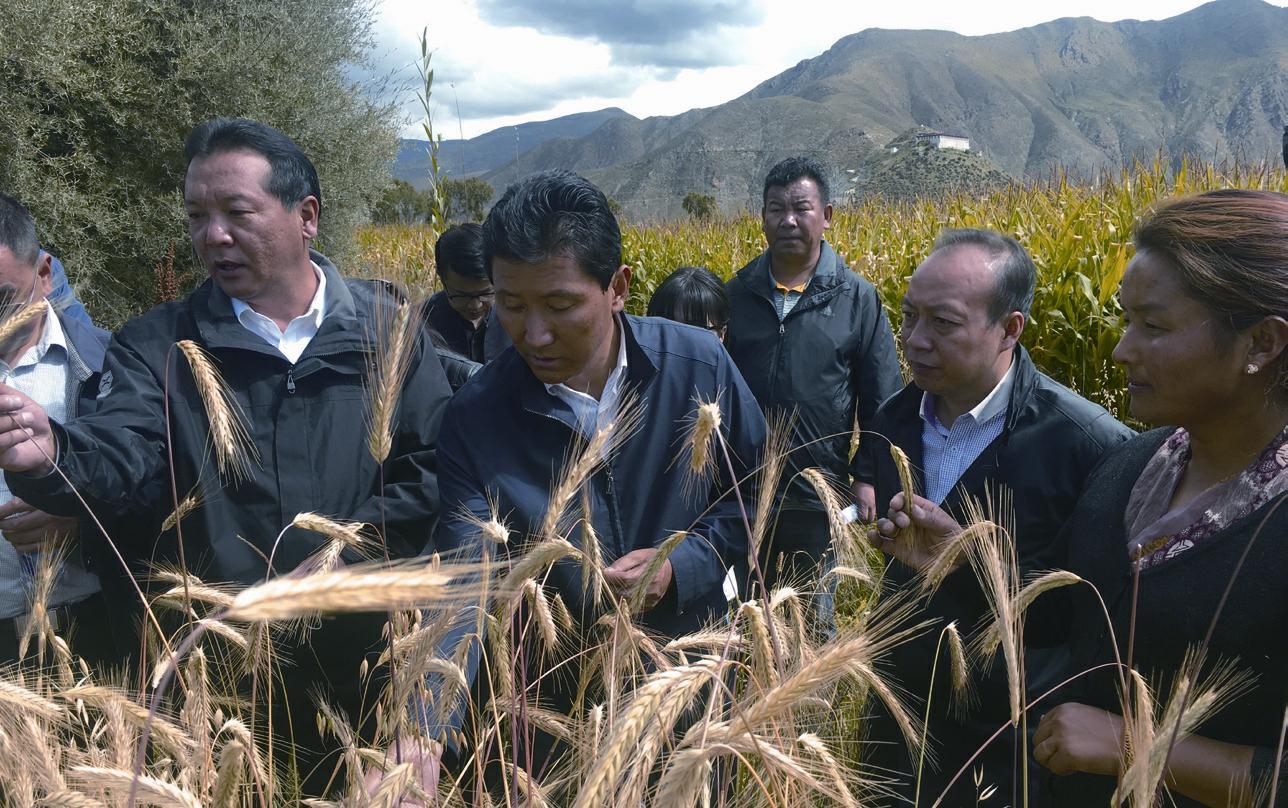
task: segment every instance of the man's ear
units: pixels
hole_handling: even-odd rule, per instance
[[[311,195],[306,197],[297,205],[297,212],[300,218],[303,237],[306,243],[317,237],[320,212],[320,205],[316,197]]]
[[[632,273],[630,266],[621,265],[610,282],[609,290],[612,295],[612,311],[615,313],[623,311],[628,298]]]
[[[34,283],[35,297],[47,298],[52,290],[52,257],[50,253],[40,251],[35,268],[36,275]]]
[[[830,202],[824,206],[823,213],[824,224],[823,226],[824,230],[830,229],[830,225],[832,221],[834,210],[832,204]]]
[[[1003,318],[1002,324],[1004,331],[1001,349],[1006,350],[1012,350],[1018,343],[1026,324],[1026,318],[1024,314],[1018,311],[1013,311]]]

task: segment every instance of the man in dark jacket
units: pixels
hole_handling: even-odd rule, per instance
[[[854,474],[860,485],[870,486],[883,513],[902,488],[886,439],[908,454],[919,491],[962,524],[968,523],[967,500],[984,502],[1004,488],[1012,492],[1013,513],[993,517],[1011,526],[1020,576],[1048,567],[1061,526],[1070,514],[1088,475],[1105,451],[1133,434],[1101,407],[1087,401],[1040,372],[1019,343],[1034,293],[1036,268],[1015,239],[987,230],[949,230],[941,234],[931,254],[912,275],[903,301],[901,341],[914,381],[882,405],[870,425],[881,438],[870,440],[855,459]],[[927,804],[937,798],[960,767],[1009,717],[1006,674],[1002,664],[978,673],[972,708],[950,692],[946,652],[934,688],[927,732],[938,751],[938,768],[927,766],[920,772],[922,798]],[[989,611],[972,569],[966,564],[950,574],[919,616],[939,619],[938,630],[955,621],[962,634],[974,628]],[[899,793],[911,800],[918,770],[888,718],[880,714],[869,723],[868,762],[900,776]],[[938,629],[892,651],[892,670],[901,687],[920,698],[929,697]],[[898,531],[877,543],[893,558],[885,573],[888,587],[908,587],[930,558]],[[1018,781],[1013,736],[1005,733],[975,761],[986,781],[1008,795]],[[1024,659],[1030,683],[1039,686],[1058,663],[1034,648]],[[977,793],[971,776],[960,778],[943,804],[973,805]]]
[[[0,464],[14,493],[53,513],[76,514],[75,488],[95,512],[133,521],[130,528],[111,537],[139,574],[151,562],[185,563],[190,572],[208,581],[250,584],[290,570],[323,546],[327,537],[288,525],[304,511],[367,524],[391,557],[416,556],[426,545],[438,507],[434,441],[450,391],[434,352],[418,337],[393,420],[392,451],[378,462],[367,449],[365,390],[375,334],[393,319],[395,301],[383,284],[343,278],[328,259],[308,248],[317,233],[321,194],[311,161],[286,134],[245,119],[219,119],[197,126],[185,144],[189,163],[183,193],[193,248],[212,277],[185,300],[164,304],[123,326],[108,350],[97,412],[66,423],[53,421],[29,399],[0,386],[0,409],[11,415],[0,438]],[[301,649],[288,669],[297,743],[305,757],[314,743],[310,687],[332,685],[331,699],[352,712],[359,703],[358,662],[379,639],[379,619],[328,620],[311,645],[328,650],[321,660]],[[200,372],[175,345],[188,339],[205,351],[227,383],[232,403],[244,413],[248,438],[243,445],[215,427],[199,386]],[[201,504],[181,519],[181,537],[161,528],[173,505],[197,492]],[[226,459],[229,449],[254,458],[241,464]]]
[[[485,339],[494,296],[494,289],[484,264],[481,227],[477,224],[469,223],[451,227],[439,237],[435,245],[435,262],[437,274],[443,289],[426,300],[424,315],[427,326],[433,331],[441,345],[458,355],[478,363],[485,361]]]
[[[822,237],[833,218],[824,171],[814,159],[791,157],[775,166],[766,177],[763,194],[762,225],[769,248],[737,273],[727,284],[732,310],[726,341],[727,349],[767,416],[794,415],[791,449],[776,529],[759,552],[771,588],[777,580],[796,581],[813,574],[829,543],[828,517],[812,487],[798,472],[813,466],[830,473],[838,483],[848,484],[847,462],[855,418],[864,430],[879,404],[903,385],[888,319],[874,287],[851,270]],[[859,500],[860,516],[868,519],[875,513],[871,500]]]
[[[593,537],[577,527],[568,539],[576,545],[595,540],[610,594],[629,596],[664,541],[676,531],[688,532],[644,586],[641,623],[654,632],[673,637],[695,630],[724,613],[727,601],[721,587],[729,565],[747,556],[747,536],[731,484],[756,468],[766,435],[764,419],[744,382],[712,332],[664,320],[624,315],[631,271],[622,264],[619,229],[603,194],[581,176],[549,171],[513,185],[493,208],[484,225],[485,244],[497,296],[498,318],[514,345],[484,367],[452,401],[444,417],[440,454],[443,517],[435,537],[440,552],[476,558],[482,553],[478,522],[498,512],[512,530],[511,546],[537,536],[557,482],[575,447],[611,425],[619,426],[632,406],[643,412],[637,429],[608,452],[600,469],[583,482]],[[734,469],[719,464],[714,475],[692,476],[684,435],[701,402],[716,402]],[[570,561],[555,564],[545,583],[587,627],[601,610],[584,586],[581,565]],[[540,688],[542,704],[566,708],[573,691],[546,677]],[[550,753],[549,739],[537,740],[535,756]],[[569,509],[580,520],[584,502],[579,495]]]
[[[56,261],[38,248],[35,223],[24,205],[7,195],[0,196],[0,320],[9,326],[32,305],[44,309],[16,328],[0,346],[0,382],[25,392],[44,407],[68,419],[93,409],[109,333],[52,304],[57,282]],[[76,653],[95,665],[118,662],[97,576],[86,568],[78,540],[83,528],[76,519],[49,514],[14,496],[0,479],[0,533],[6,541],[0,543],[0,661],[16,663],[34,582],[45,555],[68,548],[45,605],[59,634],[69,638]]]

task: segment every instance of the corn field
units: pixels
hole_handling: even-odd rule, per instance
[[[1219,164],[1185,159],[1173,170],[1161,158],[1084,185],[1063,176],[977,195],[961,194],[948,198],[898,202],[873,199],[837,209],[827,238],[855,269],[878,288],[897,334],[901,298],[909,275],[927,254],[940,229],[952,227],[988,227],[1016,237],[1029,251],[1040,273],[1031,316],[1022,340],[1040,368],[1067,386],[1102,405],[1118,417],[1125,416],[1125,380],[1110,359],[1120,328],[1115,292],[1132,252],[1130,237],[1134,221],[1154,203],[1166,197],[1221,188],[1250,188],[1288,192],[1288,173],[1261,165]],[[679,222],[651,227],[623,226],[624,260],[634,270],[629,310],[642,314],[655,286],[676,267],[700,264],[727,278],[762,251],[765,244],[759,220],[745,215],[736,219]],[[370,227],[358,234],[363,271],[404,280],[416,289],[432,283],[433,235],[426,227]]]

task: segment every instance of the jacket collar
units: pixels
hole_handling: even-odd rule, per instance
[[[893,408],[889,440],[905,450],[918,478],[924,484],[921,470],[924,465],[921,408],[924,391],[911,381],[890,403]],[[1038,405],[1033,396],[1038,380],[1038,372],[1031,358],[1022,346],[1017,345],[1013,362],[1014,375],[1006,412],[1004,429],[1000,439],[1006,441],[1020,419],[1034,417]]]
[[[66,339],[70,366],[78,382],[83,382],[91,375],[101,371],[104,363],[107,344],[111,334],[96,326],[88,325],[70,317],[64,317],[60,311],[57,315]]]
[[[843,268],[848,271],[838,255],[826,240],[822,240],[820,248],[820,255],[813,274],[797,307],[813,305],[822,296],[845,283],[845,275],[839,270]],[[737,273],[737,277],[755,294],[773,303],[772,293],[776,285],[771,272],[771,259],[768,248]]]
[[[520,380],[520,400],[524,409],[535,414],[558,418],[575,430],[576,424],[571,408],[547,391],[545,385],[535,376],[516,349],[510,356]],[[649,356],[650,347],[655,353],[658,346],[644,343],[633,326],[634,316],[619,313],[617,320],[625,346],[627,358],[626,381],[625,390],[638,392],[646,388],[657,372],[657,368]]]
[[[1009,433],[1015,426],[1020,417],[1027,414],[1037,406],[1033,396],[1038,380],[1038,372],[1035,365],[1025,349],[1017,343],[1015,349],[1014,370],[1015,374],[1008,407],[1004,433]]]
[[[203,342],[210,348],[232,347],[277,355],[276,351],[261,339],[247,331],[237,318],[230,299],[212,280],[207,280],[189,297],[189,305]],[[361,319],[352,293],[334,264],[320,253],[310,249],[309,256],[327,278],[324,296],[326,316],[314,340],[318,341],[330,335],[339,334],[347,338],[342,341],[356,340],[360,344],[366,332],[361,321],[356,328],[354,321]]]

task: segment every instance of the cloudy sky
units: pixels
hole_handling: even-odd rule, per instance
[[[433,55],[435,128],[446,137],[472,137],[501,126],[614,106],[640,117],[673,114],[730,100],[801,60],[818,55],[843,36],[868,28],[941,29],[972,35],[1011,30],[1062,17],[1089,16],[1105,21],[1166,18],[1201,5],[1197,0],[1031,0],[1024,2],[949,0],[793,0],[467,0],[374,0],[377,8],[375,70],[401,84],[409,121],[406,136],[419,136],[420,107],[414,96],[420,31],[426,26]]]

